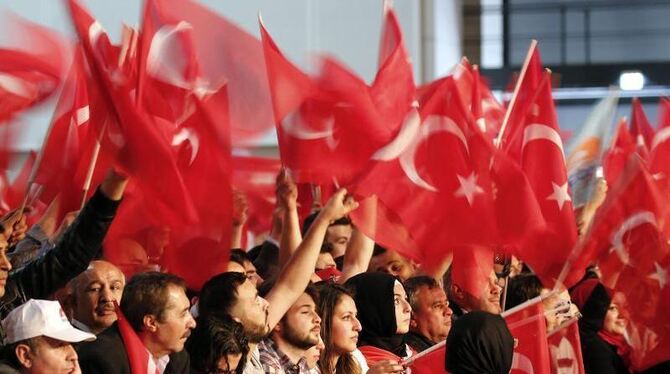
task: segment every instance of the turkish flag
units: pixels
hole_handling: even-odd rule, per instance
[[[636,143],[637,147],[637,152],[646,160],[648,159],[654,136],[654,130],[651,125],[638,98],[633,98],[632,103],[631,121],[630,124],[631,135]]]
[[[407,360],[406,366],[411,369],[411,373],[416,374],[432,374],[449,373],[445,368],[445,360],[447,349],[445,340],[445,342],[437,344],[425,351],[421,352]]]
[[[667,141],[670,137],[670,99],[666,97],[661,99],[659,106],[659,127],[654,137],[651,145],[649,167],[654,176],[654,178],[667,187],[669,187],[670,165],[670,142]]]
[[[171,85],[183,85],[199,93],[215,92],[225,84],[228,92],[228,106],[230,114],[231,142],[237,146],[244,145],[264,134],[272,128],[273,121],[269,87],[262,46],[259,40],[229,20],[195,1],[189,0],[151,0],[146,3],[141,39],[140,66],[140,74],[161,75]],[[194,81],[183,80],[182,73],[187,72],[192,62],[183,57],[190,53],[198,57],[198,79]],[[179,40],[189,33],[192,44],[185,49]],[[140,85],[140,94],[143,98],[148,92]],[[143,106],[148,102],[143,99]]]
[[[537,43],[533,41],[529,50],[520,75],[519,80],[516,84],[518,87],[514,101],[507,109],[507,120],[506,127],[501,129],[500,140],[499,147],[516,159],[520,159],[525,128],[525,120],[529,111],[533,105],[534,98],[538,90],[545,74],[542,67],[542,63]]]
[[[273,212],[276,204],[276,198],[275,189],[276,185],[275,180],[281,169],[281,162],[277,159],[248,156],[233,156],[232,161],[233,169],[233,173],[232,177],[234,186],[244,193],[247,199],[248,205],[248,218],[246,224],[247,229],[255,234],[260,234],[271,230]]]
[[[497,232],[489,171],[493,147],[475,126],[474,122],[463,107],[453,79],[449,77],[441,81],[441,85],[433,90],[433,96],[405,123],[397,138],[376,152],[368,173],[360,179],[354,189],[354,193],[364,197],[376,195],[379,201],[376,232],[365,232],[378,242],[420,262],[437,262],[453,247],[480,244],[491,245],[496,242]],[[399,224],[404,230],[384,230],[379,224],[379,220]],[[360,213],[351,215],[357,225],[365,228],[370,222],[360,224]],[[422,248],[418,253],[415,247]]]
[[[7,41],[11,44],[0,50],[0,123],[9,119],[18,112],[33,106],[43,101],[58,89],[63,78],[69,54],[67,43],[63,37],[56,32],[21,18],[13,14],[3,14],[2,32],[12,37]]]
[[[622,118],[619,123],[612,144],[603,156],[603,166],[604,176],[609,186],[613,186],[618,180],[625,165],[629,158],[636,150],[636,144],[627,127],[627,123],[625,118]]]
[[[453,283],[457,285],[472,296],[477,298],[488,283],[493,270],[494,258],[493,252],[489,247],[475,246],[454,249],[454,255],[452,265],[452,275]]]
[[[547,336],[551,358],[551,374],[585,374],[577,319],[574,319],[558,327]]]
[[[670,319],[666,312],[670,306],[670,289],[668,283],[670,268],[670,248],[667,243],[670,229],[666,224],[670,205],[666,194],[660,190],[640,159],[636,156],[630,158],[619,181],[608,192],[607,198],[594,217],[593,224],[583,241],[583,247],[574,256],[579,260],[575,269],[583,269],[587,264],[596,260],[602,272],[601,281],[623,299],[621,307],[628,319],[628,336],[633,349],[632,364],[634,370],[642,370],[662,361],[670,359]]]
[[[472,70],[473,82],[471,110],[475,118],[480,129],[492,140],[496,138],[500,129],[505,113],[505,109],[497,100],[492,93],[490,88],[485,81],[480,75],[479,68],[475,65]]]
[[[551,370],[545,318],[543,305],[539,296],[503,313],[506,322],[509,329],[517,344],[515,348],[511,373],[514,374],[549,374]]]
[[[51,126],[47,134],[41,153],[35,176],[35,183],[41,185],[43,189],[40,195],[41,200],[48,204],[59,195],[59,217],[70,211],[79,210],[83,199],[85,174],[91,161],[84,149],[93,147],[97,134],[90,129],[90,111],[82,50],[77,47],[73,62],[72,67],[66,80],[56,107]]]
[[[538,202],[543,216],[546,221],[546,231],[529,244],[519,248],[518,256],[526,262],[542,280],[544,285],[549,288],[553,287],[577,239],[577,231],[570,194],[562,141],[559,134],[559,128],[551,91],[550,73],[546,72],[544,78],[537,89],[535,97],[528,103],[526,116],[518,130],[522,133],[521,142],[511,144],[518,144],[518,149],[507,148],[509,156],[518,155],[517,160],[527,177]],[[579,280],[568,279],[568,283]]]
[[[100,99],[95,101],[96,107],[90,107],[91,118],[99,117],[100,122],[93,122],[98,128],[98,133],[105,132],[103,148],[113,156],[118,166],[134,177],[139,187],[155,200],[162,214],[186,221],[194,221],[195,215],[193,203],[188,195],[168,141],[150,116],[136,107],[134,93],[136,81],[124,73],[118,63],[119,48],[113,47],[101,26],[76,0],[69,0],[70,12],[74,25],[83,47],[92,75],[91,80],[95,82],[100,92]]]

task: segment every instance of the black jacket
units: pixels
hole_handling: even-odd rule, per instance
[[[112,326],[100,333],[95,341],[83,343],[78,346],[77,351],[82,374],[131,374],[128,356],[124,346],[116,321]],[[176,353],[170,355],[170,360],[164,374],[186,374],[190,373],[190,362],[188,354],[185,349],[180,352]]]
[[[630,372],[617,352],[615,347],[605,342],[596,332],[580,330],[580,336],[583,359],[586,374],[602,374],[606,373],[617,374],[629,374]]]
[[[22,267],[10,272],[5,288],[5,294],[0,300],[0,316],[4,319],[10,311],[21,305],[30,299],[46,299],[57,290],[63,287],[69,281],[85,270],[91,261],[99,254],[102,243],[120,202],[111,200],[98,189],[53,249],[48,251]]]

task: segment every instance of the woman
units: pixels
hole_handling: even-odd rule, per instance
[[[445,369],[454,374],[506,374],[510,372],[512,364],[514,345],[514,340],[504,320],[501,316],[479,311],[465,314],[454,322],[447,338],[447,352],[445,358]]]
[[[596,279],[587,279],[573,288],[571,294],[573,300],[580,310],[582,317],[579,322],[580,336],[584,365],[587,374],[605,373],[622,374],[630,374],[630,347],[624,339],[625,330],[627,322],[619,312],[619,305],[613,302],[609,290]]]
[[[353,288],[355,305],[358,311],[358,317],[362,326],[358,341],[358,346],[370,366],[382,362],[393,362],[398,363],[411,356],[413,352],[405,342],[405,335],[409,330],[411,310],[404,288],[400,282],[393,276],[385,273],[361,273],[349,279],[346,284]]]
[[[211,374],[218,373],[243,374],[249,348],[247,339],[242,325],[228,317],[221,317],[207,316],[198,319],[197,325],[186,344],[186,348],[190,355],[191,374]]]
[[[347,288],[338,284],[324,284],[320,286],[318,312],[321,317],[321,336],[324,342],[324,347],[319,360],[319,367],[322,374],[358,374],[367,372],[367,367],[361,368],[354,356],[353,352],[357,352],[357,345],[359,334],[362,326],[357,318],[357,311],[352,292]]]

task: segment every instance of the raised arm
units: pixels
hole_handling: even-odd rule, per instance
[[[282,215],[282,231],[279,248],[279,268],[283,268],[298,247],[302,239],[300,228],[300,224],[297,209],[297,187],[284,168],[277,177],[277,184],[276,188],[277,202]]]
[[[358,204],[352,197],[346,196],[346,189],[341,189],[333,195],[319,214],[301,242],[280,273],[277,282],[266,298],[269,303],[268,318],[268,323],[272,329],[292,305],[304,291],[308,284],[315,267],[316,263],[326,231],[330,223],[357,208]]]

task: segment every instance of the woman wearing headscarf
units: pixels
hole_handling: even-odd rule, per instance
[[[587,279],[574,287],[571,291],[571,297],[580,310],[582,317],[579,321],[580,338],[585,370],[586,374],[598,374],[602,373],[623,374],[629,374],[631,348],[626,342],[624,337],[626,321],[619,313],[618,305],[612,302],[610,291],[596,279]]]
[[[480,311],[465,314],[454,322],[447,338],[447,350],[445,358],[445,369],[453,374],[507,374],[511,371],[514,346],[514,340],[502,316]]]
[[[358,340],[358,345],[369,366],[385,361],[399,363],[412,355],[412,351],[405,341],[405,335],[409,330],[411,310],[405,291],[401,283],[392,275],[384,273],[361,273],[349,279],[346,284],[354,290],[354,299],[358,313],[358,318],[362,326]]]

